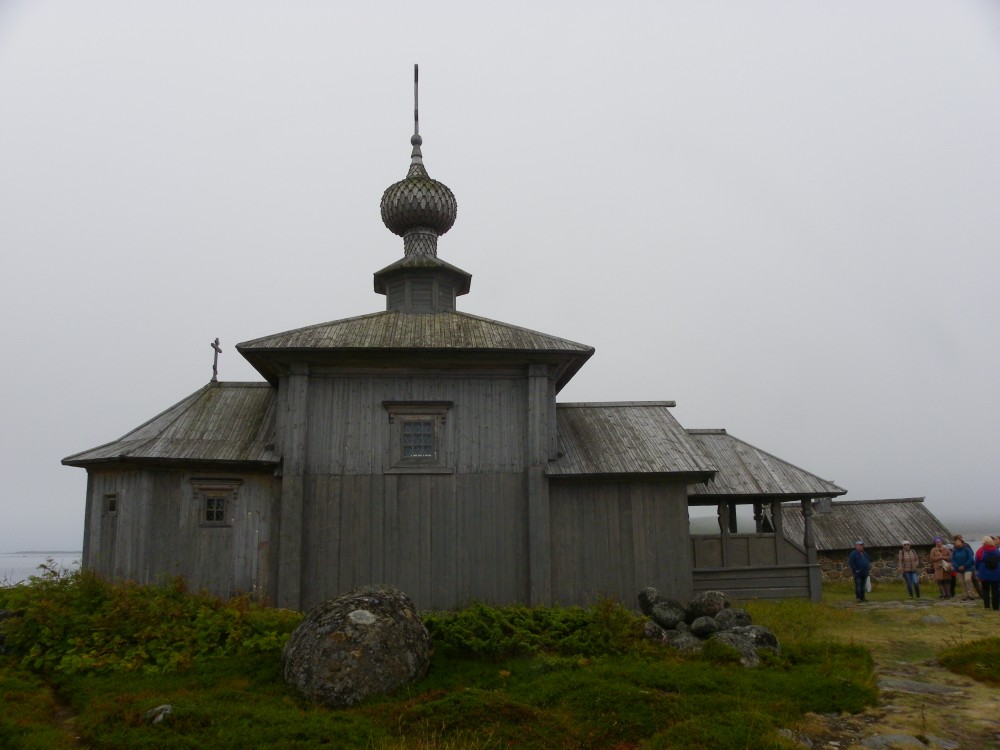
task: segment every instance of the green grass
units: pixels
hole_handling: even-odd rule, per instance
[[[946,649],[937,656],[938,660],[949,669],[955,672],[966,675],[980,681],[1000,686],[1000,637],[991,637],[966,643],[959,643]]]
[[[396,692],[349,709],[331,710],[308,705],[281,679],[280,646],[299,615],[236,601],[227,603],[185,592],[177,580],[158,587],[113,586],[83,574],[36,579],[29,585],[0,590],[0,606],[24,611],[24,617],[4,622],[2,632],[18,657],[0,664],[0,682],[8,695],[0,728],[0,748],[70,748],[59,712],[63,707],[73,715],[73,732],[90,748],[376,748],[658,748],[782,748],[776,729],[792,725],[807,713],[859,712],[877,700],[871,655],[862,645],[828,639],[829,628],[851,613],[802,601],[756,602],[749,606],[757,623],[774,628],[782,644],[781,656],[767,656],[761,669],[741,669],[727,648],[709,648],[699,657],[654,647],[640,638],[640,617],[611,601],[589,608],[471,607],[460,612],[427,615],[435,652],[428,676]],[[142,715],[163,703],[173,706],[173,716],[161,725],[147,725]]]

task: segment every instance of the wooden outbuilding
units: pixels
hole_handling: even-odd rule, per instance
[[[185,576],[191,586],[225,596],[248,591],[279,606],[302,609],[361,585],[387,583],[405,590],[421,609],[451,609],[477,600],[494,604],[586,604],[610,595],[630,604],[646,585],[684,601],[703,587],[730,589],[737,596],[817,596],[815,561],[804,546],[782,535],[781,500],[829,497],[844,490],[721,433],[685,430],[669,412],[673,402],[558,403],[557,395],[595,352],[588,345],[458,311],[457,298],[470,292],[471,275],[437,257],[437,244],[458,215],[453,193],[425,172],[419,135],[415,133],[408,176],[384,191],[382,221],[403,240],[404,257],[374,274],[374,291],[386,297],[385,310],[248,340],[236,348],[262,376],[263,383],[212,382],[116,441],[63,459],[88,473],[83,565],[108,577],[150,582],[167,575]],[[762,525],[757,534],[690,539],[688,502],[758,506]]]
[[[911,542],[912,547],[925,562],[937,536],[949,543],[953,535],[936,516],[929,511],[924,503],[925,497],[842,501],[819,501],[812,503],[811,528],[821,573],[826,581],[852,577],[846,561],[857,540],[862,540],[873,564],[872,576],[875,580],[899,577],[897,562],[903,540]],[[787,507],[784,512],[787,534],[794,539],[802,540],[806,532],[806,518],[801,507]]]

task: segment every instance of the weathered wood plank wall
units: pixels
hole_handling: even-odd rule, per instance
[[[686,489],[683,484],[648,482],[604,482],[555,482],[551,484],[553,589],[555,602],[579,604],[594,602],[604,597],[615,597],[631,608],[636,606],[636,596],[643,587],[653,586],[671,597],[686,600],[691,594],[690,547],[679,542],[677,530],[683,530],[685,537],[688,522]]]
[[[701,569],[694,571],[694,592],[720,590],[739,600],[759,598],[807,598],[811,597],[810,586],[810,569],[816,566],[800,565],[778,567],[752,568]]]
[[[421,609],[450,609],[477,600],[503,604],[528,600],[525,481],[527,413],[527,381],[524,370],[462,377],[410,373],[403,375],[310,375],[308,434],[304,494],[302,608],[361,585],[386,582],[405,590]],[[411,473],[391,466],[393,431],[384,402],[451,402],[441,434],[442,461],[439,473]]]
[[[90,539],[83,565],[108,578],[151,583],[170,575],[184,575],[191,588],[229,597],[242,592],[266,593],[270,586],[271,561],[269,557],[274,479],[270,474],[202,473],[180,470],[133,470],[116,468],[92,473],[87,523]],[[220,527],[203,524],[204,503],[196,496],[193,480],[207,478],[222,480],[238,486],[235,502],[227,504],[227,524]],[[105,499],[108,494],[116,494],[117,510],[113,513],[107,513]]]
[[[758,567],[785,564],[806,564],[808,560],[806,552],[801,546],[787,539],[779,539],[777,534],[769,533],[760,534],[727,534],[729,546],[727,556],[723,556],[723,546],[724,540],[722,535],[694,535],[690,537],[691,558],[694,569],[730,567]]]

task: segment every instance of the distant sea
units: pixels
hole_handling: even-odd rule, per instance
[[[11,585],[26,580],[31,576],[40,575],[43,571],[39,570],[39,565],[47,564],[50,558],[57,569],[75,570],[79,569],[82,552],[60,551],[22,551],[20,552],[0,553],[0,585]]]

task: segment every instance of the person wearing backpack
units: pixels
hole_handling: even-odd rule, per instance
[[[977,572],[981,584],[983,601],[986,609],[1000,610],[1000,551],[997,547],[997,540],[987,535],[982,541],[982,545],[975,555]]]

